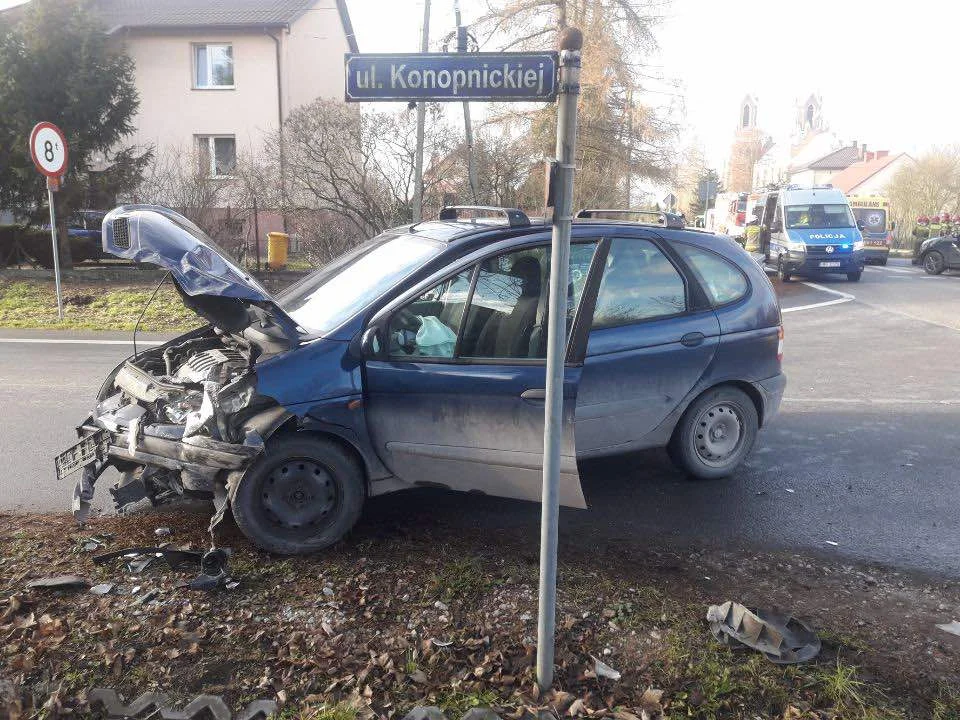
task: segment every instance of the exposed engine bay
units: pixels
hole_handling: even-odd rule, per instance
[[[92,416],[78,429],[82,437],[96,437],[102,448],[95,463],[87,464],[74,493],[74,513],[82,520],[88,511],[95,481],[110,464],[120,470],[123,476],[111,492],[119,512],[127,512],[151,505],[159,505],[183,496],[212,497],[222,493],[231,473],[240,473],[264,448],[262,433],[291,416],[271,398],[257,394],[256,362],[265,348],[240,334],[231,334],[209,327],[170,344],[141,352],[117,368],[102,387]],[[274,349],[267,342],[267,353]]]

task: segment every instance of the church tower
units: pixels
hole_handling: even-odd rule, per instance
[[[746,95],[740,103],[737,124],[731,149],[724,185],[727,191],[746,192],[752,189],[753,172],[754,166],[762,153],[763,138],[761,132],[757,126],[757,116],[758,106],[757,99],[751,95]]]
[[[797,104],[796,108],[795,129],[794,131],[797,138],[802,138],[809,134],[819,132],[825,130],[822,111],[822,97],[812,93],[804,102]]]

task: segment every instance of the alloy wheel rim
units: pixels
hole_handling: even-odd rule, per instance
[[[323,464],[309,458],[291,458],[277,465],[264,479],[260,493],[260,504],[267,517],[273,525],[286,530],[297,530],[314,529],[328,522],[339,502],[339,488],[333,476]]]
[[[701,412],[696,422],[693,437],[694,448],[698,457],[706,464],[713,466],[722,466],[738,451],[743,437],[743,426],[738,409],[732,403],[722,402],[710,406]]]
[[[935,272],[940,269],[940,263],[936,255],[932,254],[925,257],[925,265],[928,270]]]

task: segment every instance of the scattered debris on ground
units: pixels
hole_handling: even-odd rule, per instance
[[[779,664],[794,664],[812,660],[821,650],[821,641],[812,629],[801,621],[791,616],[764,610],[752,610],[734,601],[728,601],[720,605],[713,605],[708,608],[707,617],[713,635],[718,642],[734,647],[744,646],[761,652],[772,662]]]
[[[199,564],[172,564],[159,558],[138,571],[127,564],[129,549],[156,550],[155,524],[114,517],[98,518],[80,530],[69,516],[0,514],[0,631],[4,664],[0,674],[0,705],[10,718],[90,717],[94,688],[111,688],[128,701],[150,692],[165,696],[173,708],[183,708],[200,694],[218,696],[230,708],[245,708],[254,700],[276,701],[283,717],[325,720],[400,719],[417,706],[435,706],[452,719],[478,707],[471,720],[494,720],[478,708],[488,708],[505,720],[525,720],[546,711],[555,717],[642,718],[773,718],[794,720],[960,718],[960,638],[935,626],[960,611],[960,583],[796,555],[586,543],[561,535],[555,689],[542,697],[535,685],[537,538],[521,530],[455,531],[426,511],[414,518],[362,521],[346,542],[313,557],[277,558],[251,548],[233,526],[223,529],[222,540],[233,548],[228,575],[243,582],[214,593],[189,589]],[[760,653],[736,651],[712,638],[703,610],[719,597],[736,597],[747,607],[787,608],[820,636],[823,649],[810,663],[784,666],[771,663]],[[167,513],[154,516],[172,530],[178,552],[204,553],[209,541],[205,515]],[[69,590],[26,586],[36,579],[72,575],[88,584]],[[97,554],[71,551],[92,534],[113,536]],[[420,720],[442,720],[425,712]]]

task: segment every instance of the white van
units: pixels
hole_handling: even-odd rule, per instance
[[[781,189],[767,193],[764,204],[762,240],[768,261],[776,266],[780,279],[787,282],[795,275],[812,276],[827,273],[845,274],[850,281],[860,281],[864,263],[863,239],[846,196],[842,191],[829,185],[806,187],[789,185]]]

